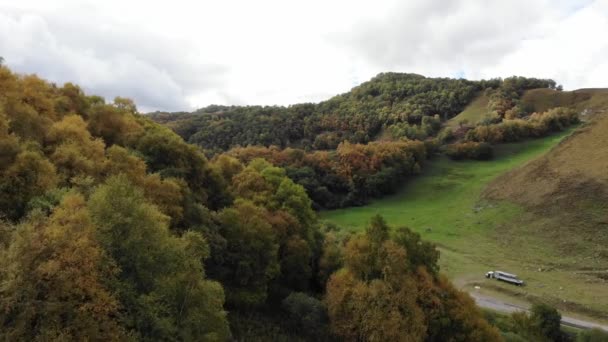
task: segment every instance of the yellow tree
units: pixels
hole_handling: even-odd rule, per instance
[[[424,244],[416,234],[401,229],[394,240],[389,237],[389,228],[381,217],[377,216],[372,221],[366,232],[350,239],[344,250],[344,268],[333,274],[326,286],[326,300],[330,322],[330,327],[335,335],[350,341],[501,341],[501,336],[484,319],[472,300],[468,295],[457,290],[443,277],[437,274],[437,256],[433,251],[434,247]]]
[[[47,134],[46,139],[47,148],[50,153],[50,158],[57,168],[62,177],[62,181],[69,184],[74,177],[84,177],[88,176],[97,179],[100,175],[105,157],[105,145],[102,140],[93,138],[87,129],[87,125],[81,117],[77,115],[68,115],[61,120],[53,124]]]
[[[0,313],[0,335],[3,340],[55,340],[70,341],[93,340],[122,340],[126,337],[122,328],[118,323],[119,313],[119,303],[103,283],[115,276],[116,269],[100,247],[95,236],[95,228],[91,221],[83,196],[71,194],[66,196],[49,218],[35,217],[17,229],[12,243],[2,257],[2,284],[0,291],[3,307]]]

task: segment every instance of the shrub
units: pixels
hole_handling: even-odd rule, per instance
[[[557,107],[542,113],[535,113],[531,115],[526,119],[521,119],[503,120],[502,122],[494,124],[489,123],[480,125],[467,132],[466,136],[466,140],[471,141],[494,143],[513,142],[520,141],[529,137],[540,137],[556,131],[560,131],[571,125],[579,122],[577,112],[571,109],[561,107]]]
[[[452,144],[447,146],[445,152],[447,156],[454,160],[470,159],[481,160],[490,160],[493,156],[493,150],[490,144],[483,142],[470,142],[465,142]]]

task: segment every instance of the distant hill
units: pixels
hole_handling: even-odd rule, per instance
[[[170,127],[187,141],[212,152],[226,151],[234,147],[253,145],[302,148],[308,150],[332,150],[345,140],[354,143],[367,143],[381,138],[423,140],[437,135],[443,123],[472,106],[472,115],[464,115],[474,121],[487,109],[501,118],[506,111],[517,106],[520,98],[526,90],[541,88],[549,90],[555,89],[556,84],[554,80],[518,77],[475,81],[462,79],[432,78],[406,73],[382,73],[343,94],[337,95],[323,102],[297,104],[286,107],[280,106],[209,106],[190,113],[150,113],[149,117]],[[471,103],[479,94],[484,94],[485,99]]]

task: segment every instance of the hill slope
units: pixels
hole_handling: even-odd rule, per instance
[[[504,201],[517,204],[525,208],[529,214],[521,225],[528,228],[521,233],[548,238],[561,254],[573,256],[571,267],[582,269],[605,269],[608,258],[608,116],[602,113],[591,119],[587,126],[579,130],[543,157],[500,176],[485,189],[483,196],[488,199]],[[608,274],[600,274],[601,279],[608,278]],[[521,230],[512,225],[512,229]]]
[[[516,202],[529,207],[540,208],[546,210],[557,209],[569,211],[574,201],[605,201],[608,197],[608,116],[603,115],[591,121],[588,125],[575,133],[546,155],[524,166],[513,170],[496,179],[485,191],[486,197],[494,199],[504,199]]]
[[[447,126],[454,129],[458,127],[460,123],[466,120],[467,123],[474,125],[481,120],[490,112],[488,108],[489,97],[483,93],[476,98],[461,112],[457,115],[452,118],[447,122]]]
[[[562,92],[540,89],[526,92],[521,101],[539,111],[558,106],[566,106],[580,111],[584,124],[554,147],[545,149],[533,159],[522,160],[520,152],[498,153],[493,162],[451,162],[439,160],[426,167],[421,177],[410,184],[396,196],[373,202],[369,206],[326,212],[321,215],[332,222],[354,228],[358,217],[382,212],[389,221],[410,226],[432,241],[437,242],[442,246],[442,268],[459,284],[474,291],[473,286],[480,285],[482,290],[527,300],[548,302],[564,310],[593,316],[599,319],[607,320],[608,242],[608,92],[599,89]],[[515,272],[528,282],[528,287],[517,289],[485,280],[480,276],[487,270],[497,268]],[[532,147],[539,140],[528,140],[515,145]],[[500,165],[507,166],[487,177],[484,173]],[[445,186],[457,180],[468,187]],[[442,172],[433,179],[438,166],[451,172]]]
[[[430,78],[415,74],[395,73],[382,73],[346,92],[319,103],[305,103],[288,106],[210,106],[191,113],[150,113],[149,117],[170,127],[187,141],[214,153],[228,150],[234,147],[252,145],[288,147],[319,150],[334,150],[341,142],[347,140],[352,143],[366,143],[375,140],[385,132],[390,132],[390,136],[395,139],[404,138],[422,140],[437,135],[441,123],[463,111],[479,93],[492,93],[497,109],[505,110],[512,107],[520,96],[527,90],[540,88],[555,89],[555,81],[551,80],[519,77],[476,81],[444,78]],[[472,105],[479,112],[483,112],[487,105],[482,102]]]
[[[542,112],[555,107],[571,107],[580,111],[592,111],[602,110],[608,107],[608,89],[597,88],[593,89],[582,89],[571,91],[558,91],[553,89],[541,88],[526,91],[521,100],[524,107],[528,107],[531,111]]]

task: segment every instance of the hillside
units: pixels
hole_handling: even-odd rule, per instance
[[[497,178],[486,190],[484,195],[488,198],[513,201],[532,208],[544,208],[567,205],[566,209],[573,203],[586,200],[599,201],[607,199],[608,181],[608,115],[599,115],[546,155],[522,167],[515,169]]]
[[[539,112],[545,111],[554,107],[572,107],[580,111],[586,110],[593,111],[602,110],[608,107],[608,89],[598,88],[592,89],[582,89],[571,91],[559,91],[552,89],[533,89],[525,92],[521,99],[523,106],[532,111]]]
[[[517,104],[518,98],[527,90],[540,88],[555,89],[555,81],[551,80],[519,77],[474,81],[462,79],[432,78],[414,74],[392,73],[382,73],[344,93],[318,103],[305,103],[288,106],[209,106],[190,113],[150,113],[149,117],[170,127],[187,141],[203,148],[210,153],[218,153],[235,147],[253,145],[301,148],[308,150],[332,150],[345,140],[354,143],[367,143],[387,134],[393,139],[411,139],[422,140],[436,136],[444,122],[471,106],[475,108],[474,113],[483,112],[485,108],[500,115]],[[487,101],[483,100],[471,103],[480,94],[486,94]]]
[[[427,159],[436,154],[445,154],[454,159],[492,159],[494,145],[536,137],[543,137],[579,122],[577,111],[561,108],[541,113],[531,113],[521,106],[520,98],[528,90],[540,88],[550,90],[556,87],[553,80],[517,77],[476,81],[444,78],[430,78],[415,74],[393,73],[382,73],[348,92],[319,103],[298,104],[287,107],[271,106],[210,106],[191,113],[151,113],[149,117],[169,127],[189,142],[202,148],[209,157],[216,158],[224,153],[244,163],[261,158],[286,169],[288,177],[306,189],[315,209],[332,209],[366,204],[369,200],[392,193],[409,178],[422,170]],[[453,130],[444,123],[454,122],[450,118],[457,114],[469,118],[470,122]]]
[[[490,162],[467,161],[455,162],[443,157],[431,161],[417,178],[413,178],[393,196],[374,201],[365,206],[324,212],[322,217],[349,230],[360,230],[358,221],[375,214],[382,214],[392,223],[406,225],[442,247],[441,267],[460,285],[473,292],[476,285],[494,296],[507,296],[509,300],[540,301],[549,302],[563,310],[607,320],[608,292],[605,285],[608,278],[608,158],[608,93],[604,90],[579,90],[572,92],[560,92],[544,89],[526,91],[521,102],[525,105],[534,105],[539,110],[547,110],[557,105],[572,108],[581,114],[583,123],[568,132],[540,139],[528,139],[518,143],[495,145],[495,159]],[[528,287],[517,289],[483,279],[483,272],[495,268],[513,271],[528,281]]]
[[[466,123],[474,125],[482,119],[489,114],[488,103],[489,105],[489,98],[484,94],[480,94],[461,112],[457,115],[452,118],[447,122],[447,126],[453,129],[457,128],[461,123]]]
[[[532,228],[530,234],[543,235],[552,239],[552,243],[565,255],[577,256],[574,267],[604,271],[608,260],[608,192],[608,116],[605,112],[596,114],[586,125],[543,157],[502,175],[488,186],[483,195],[487,199],[506,201],[520,205],[528,211],[527,226]],[[583,255],[590,259],[580,260]],[[606,278],[608,274],[597,275]]]

